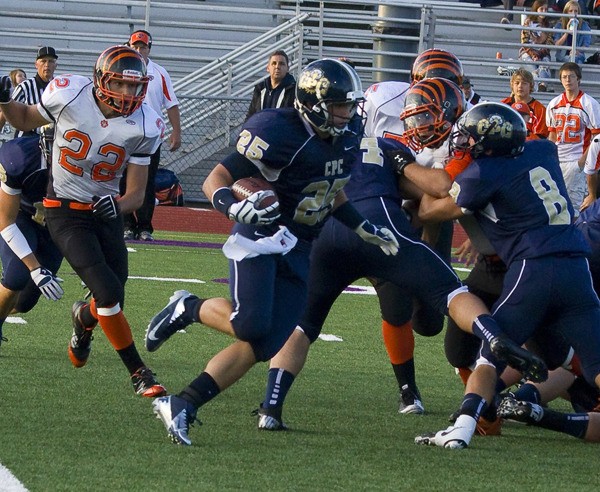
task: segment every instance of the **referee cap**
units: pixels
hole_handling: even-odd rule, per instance
[[[151,48],[152,44],[152,39],[151,34],[144,30],[135,31],[130,37],[129,42],[130,47],[137,42],[141,42],[145,44]]]
[[[54,48],[49,46],[45,46],[38,49],[36,60],[41,58],[50,57],[55,59],[59,58],[58,57]]]

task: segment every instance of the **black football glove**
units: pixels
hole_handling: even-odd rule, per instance
[[[120,212],[119,206],[115,197],[111,195],[106,195],[101,197],[95,196],[93,198],[92,211],[94,216],[102,220],[111,220],[116,218]]]
[[[392,160],[394,170],[398,175],[403,176],[405,167],[410,164],[415,162],[415,157],[409,152],[401,150],[395,150],[393,151],[387,151],[386,154],[387,157]]]
[[[9,76],[2,76],[0,79],[0,104],[8,103],[11,99],[11,93],[12,85],[11,80]]]

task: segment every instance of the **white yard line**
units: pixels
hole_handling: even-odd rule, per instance
[[[0,463],[0,492],[28,492],[24,485],[5,467]]]

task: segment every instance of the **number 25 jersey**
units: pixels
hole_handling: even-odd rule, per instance
[[[119,191],[119,183],[127,164],[149,165],[150,157],[159,147],[164,128],[163,119],[145,103],[131,115],[106,118],[101,112],[93,92],[95,87],[89,78],[75,75],[56,76],[44,92],[37,109],[44,118],[55,123],[55,136],[48,196],[92,203],[93,196],[116,195]]]

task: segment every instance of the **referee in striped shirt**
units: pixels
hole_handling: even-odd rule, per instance
[[[19,84],[13,91],[11,96],[13,100],[26,104],[36,104],[41,101],[41,97],[43,92],[53,78],[57,65],[57,61],[58,57],[53,47],[45,46],[38,49],[35,65],[37,72],[35,77],[27,79]],[[34,135],[41,132],[39,128],[28,132],[16,131],[15,137]],[[0,132],[6,123],[4,115],[0,115]]]

